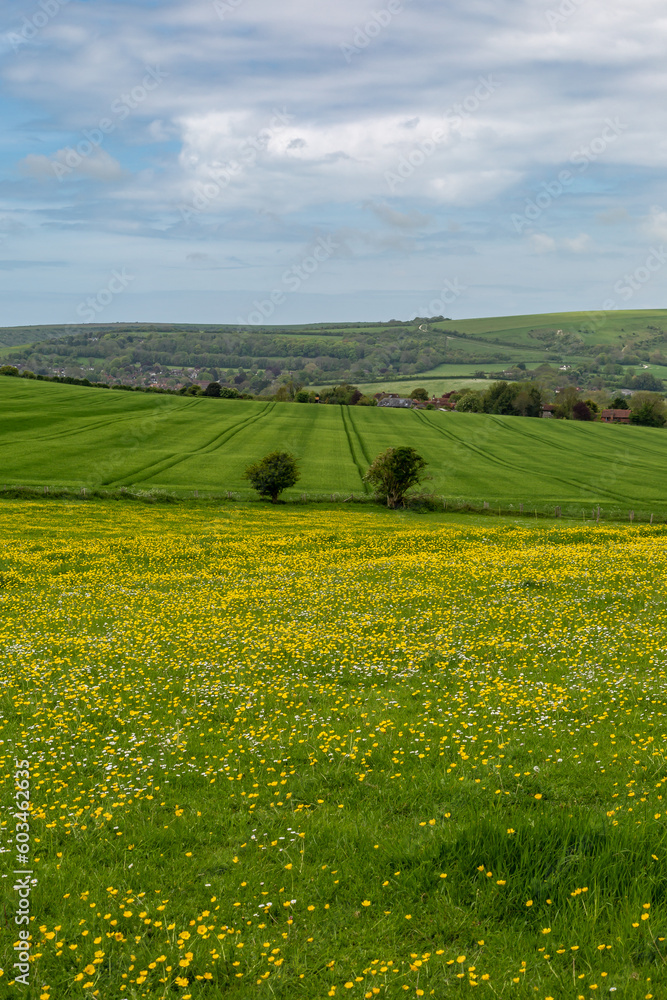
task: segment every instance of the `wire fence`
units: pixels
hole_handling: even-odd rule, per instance
[[[409,495],[401,509],[419,512],[475,514],[492,518],[499,517],[524,519],[563,520],[592,523],[667,524],[667,510],[613,505],[604,506],[587,502],[519,502],[515,501],[474,499],[423,493]],[[38,485],[2,485],[0,489],[0,499],[91,501],[98,500],[122,501],[149,504],[180,504],[194,501],[205,504],[244,503],[267,503],[251,491],[231,491],[140,489],[125,487],[115,488]],[[374,496],[360,492],[323,492],[311,493],[290,491],[281,503],[287,506],[337,504],[376,506],[380,503]]]

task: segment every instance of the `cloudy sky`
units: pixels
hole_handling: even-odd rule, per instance
[[[452,0],[74,0],[4,0],[0,14],[2,113],[0,204],[1,325],[125,320],[225,323],[384,320],[442,313],[455,318],[567,310],[665,306],[667,279],[667,10],[657,0]]]

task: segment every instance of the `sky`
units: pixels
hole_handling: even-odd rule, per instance
[[[124,321],[249,324],[387,320],[439,315],[456,318],[667,306],[667,8],[657,0],[455,0],[131,0],[3,0],[0,16],[0,326]]]

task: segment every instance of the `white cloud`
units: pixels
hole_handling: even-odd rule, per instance
[[[589,249],[591,242],[591,236],[585,233],[581,233],[577,237],[571,238],[566,238],[562,241],[567,249],[574,253],[582,253]]]
[[[553,19],[563,0],[459,0],[410,2],[346,62],[340,45],[351,43],[386,0],[345,0],[325,5],[299,0],[233,0],[221,21],[211,0],[100,0],[87,4],[66,4],[33,41],[4,58],[2,70],[9,127],[2,138],[7,162],[20,161],[21,177],[10,175],[1,190],[9,210],[31,210],[31,227],[20,239],[42,260],[40,243],[69,230],[84,262],[92,239],[118,238],[132,260],[138,240],[150,234],[158,247],[175,247],[183,263],[183,242],[210,243],[214,260],[227,261],[229,246],[248,264],[248,280],[263,284],[268,270],[321,231],[347,230],[356,256],[344,273],[350,288],[381,288],[392,256],[405,287],[420,287],[465,256],[476,262],[465,283],[487,289],[477,299],[500,311],[500,288],[512,286],[519,312],[521,294],[555,296],[544,305],[553,308],[576,288],[585,296],[606,279],[608,252],[630,259],[650,240],[667,240],[667,213],[649,206],[665,200],[664,171],[667,164],[667,108],[659,98],[667,84],[667,21],[662,0],[572,2],[570,16]],[[106,116],[113,118],[115,129],[105,148],[85,157],[62,179],[107,181],[106,188],[56,186],[61,202],[34,210],[38,180],[53,179],[67,151]],[[139,85],[148,68],[158,66],[168,75],[121,119],[110,108]],[[512,213],[529,221],[526,205],[539,198],[540,214],[521,230],[535,233],[528,241],[511,224]],[[546,197],[563,167],[574,175],[561,193]],[[581,170],[570,162],[574,152],[596,148]],[[600,147],[608,118],[625,126]],[[194,259],[183,270],[206,279],[208,270]],[[178,206],[200,202],[186,226]],[[37,8],[27,0],[16,0],[28,16]],[[592,238],[606,224],[605,240]],[[177,267],[170,258],[169,283]]]
[[[667,240],[667,211],[659,206],[653,206],[648,217],[644,222],[644,229],[647,235],[650,240]]]
[[[551,237],[545,234],[538,233],[532,235],[530,238],[530,244],[534,253],[539,254],[543,254],[553,252],[556,248],[556,241]]]

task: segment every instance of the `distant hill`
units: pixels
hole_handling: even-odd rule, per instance
[[[362,475],[375,455],[391,445],[408,445],[417,448],[429,462],[429,490],[446,497],[496,504],[563,504],[591,512],[592,506],[667,513],[667,431],[641,427],[444,412],[245,401],[111,391],[14,378],[0,378],[0,428],[1,484],[159,488],[186,492],[194,489],[251,493],[242,475],[246,465],[279,446],[293,451],[302,466],[302,479],[289,495],[298,496],[302,491],[325,497],[334,492],[363,492]]]
[[[539,377],[590,388],[621,387],[643,371],[661,380],[667,376],[667,309],[602,313],[568,313],[461,320],[419,317],[409,322],[330,324],[272,327],[240,327],[232,325],[109,324],[70,326],[18,327],[0,329],[2,360],[46,375],[55,374],[106,381],[174,387],[189,381],[220,381],[257,394],[274,390],[278,380],[290,378],[304,385],[318,386],[341,381],[378,386],[390,381],[460,379],[487,377],[531,378],[537,369]]]

